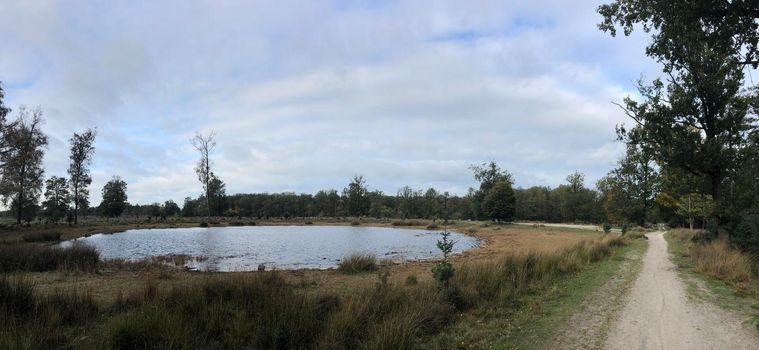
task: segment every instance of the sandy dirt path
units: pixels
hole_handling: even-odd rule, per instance
[[[685,287],[676,274],[674,264],[670,261],[667,250],[667,244],[661,232],[647,234],[650,244],[644,257],[642,269],[631,290],[629,298],[618,320],[612,325],[605,345],[606,349],[759,349],[759,337],[756,330],[742,323],[739,316],[708,303],[698,303],[688,300]]]

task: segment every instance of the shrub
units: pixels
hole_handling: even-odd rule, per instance
[[[449,260],[449,256],[453,249],[455,242],[449,239],[450,233],[446,231],[441,233],[441,238],[437,242],[437,246],[443,255],[443,259],[434,266],[432,270],[434,276],[441,287],[447,288],[449,284],[449,279],[453,276],[455,269]]]
[[[603,230],[606,234],[610,233],[611,229],[611,224],[609,223],[604,223],[603,226]]]
[[[305,225],[313,225],[313,222],[311,221],[307,221],[306,220]]]
[[[354,253],[342,259],[338,265],[338,270],[347,273],[357,273],[364,272],[373,271],[377,269],[377,259],[375,255],[371,254]]]
[[[625,223],[623,223],[621,227],[621,231],[622,235],[625,235],[627,233],[629,226],[629,224]]]
[[[438,229],[438,225],[434,222],[433,222],[426,226],[427,231],[428,230],[434,230]]]
[[[209,224],[206,222],[200,222],[199,225],[199,227],[209,227]]]
[[[56,241],[60,240],[61,234],[57,232],[35,232],[33,233],[25,233],[21,238],[26,242],[39,242]]]
[[[358,221],[352,221],[351,224],[351,226],[359,226],[361,223]]]
[[[730,238],[731,242],[741,249],[755,254],[759,254],[759,214],[750,214],[744,216],[736,227]]]
[[[227,224],[230,226],[245,226],[245,223],[240,221],[234,221]]]

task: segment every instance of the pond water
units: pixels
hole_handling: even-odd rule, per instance
[[[210,271],[245,271],[256,270],[261,263],[268,269],[291,269],[312,268],[323,269],[336,267],[341,258],[354,253],[374,253],[379,259],[406,260],[420,260],[440,258],[440,253],[435,244],[440,237],[440,231],[373,227],[333,226],[245,226],[239,227],[183,228],[163,229],[141,229],[112,234],[98,234],[61,243],[62,247],[78,242],[91,245],[99,250],[103,258],[136,260],[175,255],[184,255],[192,257],[185,264],[188,268]],[[478,246],[477,238],[457,233],[451,233],[451,239],[455,241],[454,254]]]

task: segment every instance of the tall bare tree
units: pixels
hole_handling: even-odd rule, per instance
[[[196,166],[195,170],[199,180],[202,184],[205,196],[207,211],[207,217],[210,222],[211,210],[210,200],[211,192],[211,182],[214,177],[211,167],[212,163],[210,159],[210,155],[216,147],[216,143],[215,139],[216,135],[212,130],[209,134],[204,136],[201,132],[197,132],[193,139],[191,139],[191,143],[196,150],[200,153],[200,158]]]
[[[43,122],[41,108],[36,108],[30,111],[22,105],[19,109],[19,116],[15,123],[3,131],[5,149],[0,156],[0,192],[6,205],[10,202],[16,214],[17,223],[21,223],[22,219],[31,217],[28,211],[36,207],[43,183],[43,173],[42,162],[45,148],[48,142],[47,138],[39,128]]]
[[[89,129],[80,134],[76,133],[69,139],[71,152],[70,157],[70,163],[68,171],[70,178],[69,183],[74,206],[73,215],[74,213],[74,224],[78,223],[78,213],[81,208],[85,207],[89,204],[88,200],[89,192],[88,186],[92,183],[92,178],[90,172],[90,167],[95,150],[94,143],[96,135],[96,131]]]

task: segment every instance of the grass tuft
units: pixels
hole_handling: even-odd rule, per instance
[[[338,265],[338,270],[347,273],[356,273],[367,272],[376,270],[378,265],[376,256],[372,254],[354,253],[342,259]]]

